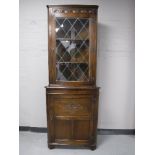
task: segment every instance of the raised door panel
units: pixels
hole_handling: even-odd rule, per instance
[[[72,141],[85,140],[89,141],[90,133],[90,120],[61,120],[57,119],[56,121],[55,119],[55,140],[53,141],[63,141],[68,140]]]
[[[75,120],[74,127],[74,138],[77,140],[89,140],[90,134],[90,121],[86,120],[77,120],[76,122]]]
[[[65,120],[55,120],[55,139],[71,139],[72,137],[72,132],[71,134],[72,129],[72,125],[71,121]]]

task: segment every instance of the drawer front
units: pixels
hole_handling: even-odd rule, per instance
[[[55,99],[54,102],[54,110],[55,116],[90,116],[91,110],[91,99],[89,98],[65,98],[61,99],[61,98],[59,99]]]

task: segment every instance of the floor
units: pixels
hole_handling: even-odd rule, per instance
[[[97,140],[98,145],[97,149],[94,151],[92,151],[88,149],[58,149],[58,148],[51,150],[48,149],[47,144],[47,134],[45,133],[24,132],[20,132],[19,137],[19,143],[20,141],[19,148],[19,155],[89,155],[103,155],[101,154],[108,155],[134,155],[135,151],[135,139],[133,135],[98,135],[98,142]]]

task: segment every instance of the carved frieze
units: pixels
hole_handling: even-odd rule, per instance
[[[63,8],[56,8],[58,9],[54,9],[53,12],[56,13],[65,13],[63,14],[72,13],[74,14],[75,13],[86,13],[91,14],[96,13],[96,9],[90,9],[92,8],[88,9],[76,8],[75,9]]]

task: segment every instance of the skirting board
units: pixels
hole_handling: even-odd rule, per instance
[[[135,135],[135,129],[97,129],[97,134],[100,135]],[[34,132],[43,133],[47,133],[47,128],[43,127],[35,127],[23,126],[19,126],[19,131],[27,131]]]

